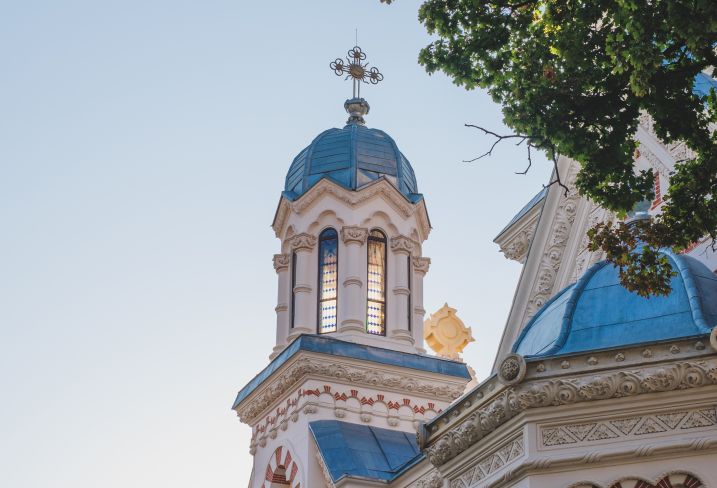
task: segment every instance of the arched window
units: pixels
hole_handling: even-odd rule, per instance
[[[379,230],[372,230],[368,237],[368,260],[367,277],[368,281],[367,290],[367,332],[371,334],[382,335],[386,335],[386,306],[385,302],[386,276],[386,244],[387,240],[385,234]]]
[[[294,329],[295,321],[295,301],[296,295],[294,289],[296,286],[296,273],[297,255],[296,251],[293,251],[291,257],[291,287],[290,320],[290,328]]]
[[[412,280],[413,282],[412,275],[411,255],[409,254],[407,257],[407,285],[408,289],[407,306],[408,310],[407,311],[408,316],[407,319],[407,328],[409,331],[412,330]]]
[[[337,328],[337,294],[338,272],[338,234],[334,229],[328,228],[321,233],[319,239],[319,292],[318,301],[319,316],[318,333],[321,334],[325,333],[336,332]]]

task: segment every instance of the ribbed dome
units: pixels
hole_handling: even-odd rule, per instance
[[[628,291],[620,284],[618,269],[607,262],[596,263],[575,283],[565,288],[542,307],[527,325],[515,343],[512,351],[527,357],[551,356],[668,340],[708,335],[717,322],[717,277],[704,265],[693,258],[664,251],[677,274],[672,280],[672,292],[667,296],[654,296],[647,299]]]
[[[358,123],[350,123],[341,129],[335,128],[324,131],[315,138],[312,143],[298,154],[290,166],[286,179],[284,195],[291,200],[300,197],[322,178],[327,178],[348,189],[355,190],[383,176],[395,186],[410,200],[415,202],[421,199],[413,170],[409,162],[397,147],[393,139],[381,130],[368,128]]]

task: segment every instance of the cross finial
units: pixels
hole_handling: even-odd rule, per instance
[[[346,75],[345,79],[352,78],[353,88],[353,97],[344,104],[345,108],[350,115],[348,122],[349,124],[353,123],[364,124],[363,115],[367,114],[370,108],[368,104],[364,99],[360,98],[360,89],[361,83],[366,83],[377,84],[384,79],[377,67],[370,67],[366,61],[366,55],[357,44],[349,52],[345,59],[338,58],[330,63],[330,68],[334,71],[337,76],[341,76]]]
[[[365,62],[366,58],[366,53],[358,46],[354,46],[348,53],[346,60],[339,58],[330,63],[330,67],[335,73],[338,76],[346,75],[345,79],[352,78],[353,86],[353,98],[360,98],[360,89],[361,83],[367,83],[376,84],[383,80],[383,76],[376,67],[369,68],[369,64]]]

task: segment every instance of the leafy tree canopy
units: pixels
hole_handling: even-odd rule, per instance
[[[713,128],[717,118],[717,97],[714,90],[707,96],[692,92],[696,74],[717,64],[717,0],[532,0],[524,1],[426,0],[419,9],[419,19],[437,39],[421,51],[419,61],[431,73],[441,70],[465,88],[484,87],[503,109],[505,123],[528,141],[530,146],[573,158],[582,165],[576,183],[579,193],[622,216],[641,201],[654,198],[652,171],[634,171],[635,137],[640,113],[645,112],[653,118],[656,135],[666,143],[682,141],[694,152],[694,157],[677,163],[660,216],[639,225],[600,225],[590,231],[592,250],[604,249],[609,260],[620,267],[624,286],[645,296],[669,293],[670,267],[655,251],[660,247],[671,247],[678,251],[706,236],[717,238],[717,137]]]

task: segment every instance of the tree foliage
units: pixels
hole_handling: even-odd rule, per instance
[[[636,226],[598,226],[591,231],[591,247],[605,250],[609,260],[620,267],[624,286],[643,295],[669,293],[669,263],[658,260],[657,247],[671,247],[678,251],[704,237],[717,238],[717,168],[717,138],[712,124],[717,120],[717,97],[714,90],[708,95],[699,95],[692,90],[696,74],[717,64],[717,0],[532,0],[522,1],[426,0],[419,9],[419,19],[437,39],[421,51],[419,59],[429,73],[441,70],[465,88],[483,87],[503,109],[505,123],[519,134],[541,142],[533,147],[553,150],[582,164],[576,183],[579,192],[604,207],[623,215],[639,202],[653,198],[653,172],[633,170],[639,114],[645,112],[653,118],[656,135],[666,143],[682,141],[696,154],[694,158],[677,163],[660,216]]]

